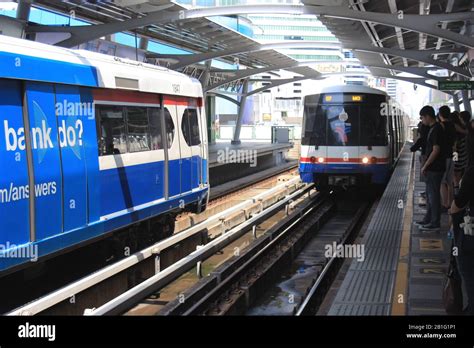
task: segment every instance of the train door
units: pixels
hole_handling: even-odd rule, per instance
[[[181,192],[183,193],[191,191],[194,186],[195,177],[197,180],[197,174],[193,165],[193,161],[192,136],[190,132],[190,123],[192,119],[197,121],[196,116],[197,117],[196,109],[191,109],[186,100],[180,98],[179,103],[176,104],[178,119],[178,128],[181,159]]]
[[[99,153],[97,133],[97,125],[100,121],[95,113],[93,91],[88,88],[80,88],[81,99],[82,104],[90,108],[87,117],[83,117],[83,144],[84,148],[85,164],[87,172],[87,222],[92,223],[100,220],[101,214],[101,188],[100,184]]]
[[[208,176],[207,169],[207,158],[208,150],[207,127],[205,111],[204,107],[202,107],[202,99],[200,99],[201,103],[198,103],[198,114],[199,122],[201,133],[201,140],[202,144],[200,145],[201,153],[201,183],[205,185],[208,181],[207,174]]]
[[[393,115],[394,114],[390,113],[387,124],[388,128],[389,141],[390,151],[391,163],[392,165],[395,161],[396,157],[395,150],[395,143],[394,126],[394,122]]]
[[[154,176],[155,185],[152,194],[155,199],[166,197],[165,186],[168,180],[168,162],[166,159],[163,137],[167,135],[164,132],[161,108],[154,107],[147,109],[149,122],[150,146],[151,153],[154,161],[151,170]]]
[[[58,128],[59,143],[62,167],[63,189],[63,219],[64,231],[69,231],[87,224],[87,177],[85,155],[85,139],[84,126],[88,117],[91,117],[92,110],[92,106],[86,103],[82,104],[81,97],[80,88],[75,86],[70,86],[56,85],[56,112]]]
[[[398,115],[396,114],[394,114],[394,131],[395,141],[394,139],[395,147],[395,152],[394,154],[395,158],[398,158],[399,152],[399,122]]]
[[[199,187],[202,182],[202,170],[203,146],[201,138],[202,130],[200,125],[197,104],[193,102],[190,102],[183,112],[182,117],[182,128],[183,137],[187,146],[190,148],[191,152],[190,173],[191,185],[191,189]]]
[[[163,109],[164,127],[166,134],[168,165],[168,173],[167,198],[181,194],[181,157],[179,123],[177,113],[176,101],[170,97],[165,96],[163,100]]]
[[[30,181],[30,196],[34,199],[33,207],[35,240],[41,240],[60,233],[63,229],[62,212],[63,204],[61,162],[61,156],[59,147],[57,122],[55,112],[55,98],[53,85],[41,83],[26,82],[26,96],[27,104],[32,161],[30,169],[32,174],[33,182]]]
[[[9,244],[17,245],[28,243],[30,239],[29,186],[28,161],[25,143],[25,128],[22,101],[22,83],[15,81],[0,79],[0,117],[3,130],[0,139],[0,242],[7,250]]]

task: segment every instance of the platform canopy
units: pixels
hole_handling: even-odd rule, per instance
[[[321,16],[320,20],[339,40],[343,47],[352,48],[355,56],[365,66],[369,69],[374,76],[395,77],[403,73],[409,73],[419,76],[406,79],[415,82],[424,81],[429,78],[439,81],[447,79],[454,79],[467,80],[472,76],[468,66],[473,57],[472,47],[474,43],[474,2],[470,0],[364,0],[360,1],[346,0],[333,1],[325,0],[303,0],[306,6],[334,4],[341,9],[349,9],[363,13],[370,13],[391,14],[400,22],[400,26],[379,23],[368,21],[356,21],[345,18],[338,18],[330,16]],[[423,32],[404,28],[410,15],[419,15],[418,21],[424,28]],[[456,72],[442,69],[449,65],[455,66]],[[369,45],[375,47],[376,51],[370,52],[363,49]],[[450,40],[442,38],[443,33],[454,39]],[[471,57],[468,56],[471,49]]]
[[[271,4],[226,6],[222,7],[189,8],[166,0],[116,0],[112,1],[56,0],[19,0],[20,8],[26,8],[31,4],[63,13],[73,13],[77,17],[96,24],[92,27],[27,25],[25,29],[29,33],[48,32],[64,35],[56,44],[70,48],[116,32],[130,32],[146,38],[179,47],[192,53],[191,55],[165,55],[145,53],[149,60],[186,73],[201,79],[206,90],[232,86],[238,90],[245,79],[253,74],[212,68],[204,63],[213,59],[219,59],[255,70],[255,74],[283,69],[294,72],[296,77],[323,78],[322,74],[278,51],[279,48],[323,47],[328,46],[351,50],[364,66],[375,76],[399,79],[434,88],[438,87],[438,82],[448,80],[471,80],[472,74],[469,65],[472,60],[474,45],[473,29],[474,5],[472,0],[304,0],[300,5]],[[333,44],[303,41],[261,44],[222,24],[217,16],[236,16],[258,13],[262,14],[281,13],[316,15],[341,42]],[[146,43],[142,48],[146,51]]]
[[[201,17],[183,20],[158,20],[151,24],[147,23],[143,26],[129,25],[133,21],[147,18],[157,14],[165,14],[178,13],[188,8],[167,0],[137,0],[91,1],[71,0],[67,1],[47,0],[36,0],[31,5],[65,14],[74,13],[75,17],[97,25],[87,28],[73,27],[37,25],[31,23],[26,28],[26,32],[33,33],[50,33],[61,34],[61,40],[54,44],[66,47],[76,47],[88,41],[102,37],[100,30],[103,24],[116,26],[107,30],[106,35],[125,31],[143,38],[179,48],[195,54],[210,52],[219,52],[231,50],[237,47],[243,48],[244,52],[225,56],[217,58],[225,62],[249,69],[256,69],[260,72],[274,72],[282,68],[293,73],[295,78],[317,78],[321,75],[313,68],[306,66],[300,66],[298,61],[274,49],[256,50],[251,48],[259,45],[258,42],[224,25],[217,17]],[[206,85],[231,87],[235,91],[239,90],[243,81],[243,77],[252,76],[249,72],[236,74],[232,69],[224,69],[212,68],[208,77]],[[189,75],[202,80],[206,70],[205,61],[192,62],[191,64],[173,68],[173,55],[159,55],[147,52],[148,61],[181,71]],[[32,1],[22,1],[27,4]],[[146,45],[141,47],[146,50]]]

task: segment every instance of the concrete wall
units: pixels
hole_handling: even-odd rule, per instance
[[[3,35],[19,38],[23,38],[24,33],[23,28],[23,24],[19,21],[13,18],[7,17],[0,17],[0,34]]]

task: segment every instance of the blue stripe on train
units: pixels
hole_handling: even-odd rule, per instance
[[[98,76],[96,68],[92,66],[80,64],[65,62],[49,59],[35,57],[31,56],[0,51],[0,78],[10,78],[24,80],[47,82],[59,84],[66,84],[93,87],[98,87]]]
[[[149,163],[105,170],[100,171],[101,203],[101,216],[117,212],[159,199],[164,198],[164,161]],[[191,163],[199,164],[199,155],[192,158],[172,160],[169,163],[169,196],[171,197],[181,193],[188,192],[195,188],[199,187],[199,179],[196,173],[198,169],[192,168]]]
[[[299,170],[302,181],[308,183],[313,183],[313,173],[330,174],[372,174],[372,182],[381,184],[386,183],[390,169],[390,164],[366,164],[350,163],[330,164],[308,163],[300,163]]]

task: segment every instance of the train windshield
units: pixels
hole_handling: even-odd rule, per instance
[[[380,104],[334,103],[306,103],[304,111],[304,119],[302,145],[332,146],[382,146],[387,145],[386,117],[382,116]]]

